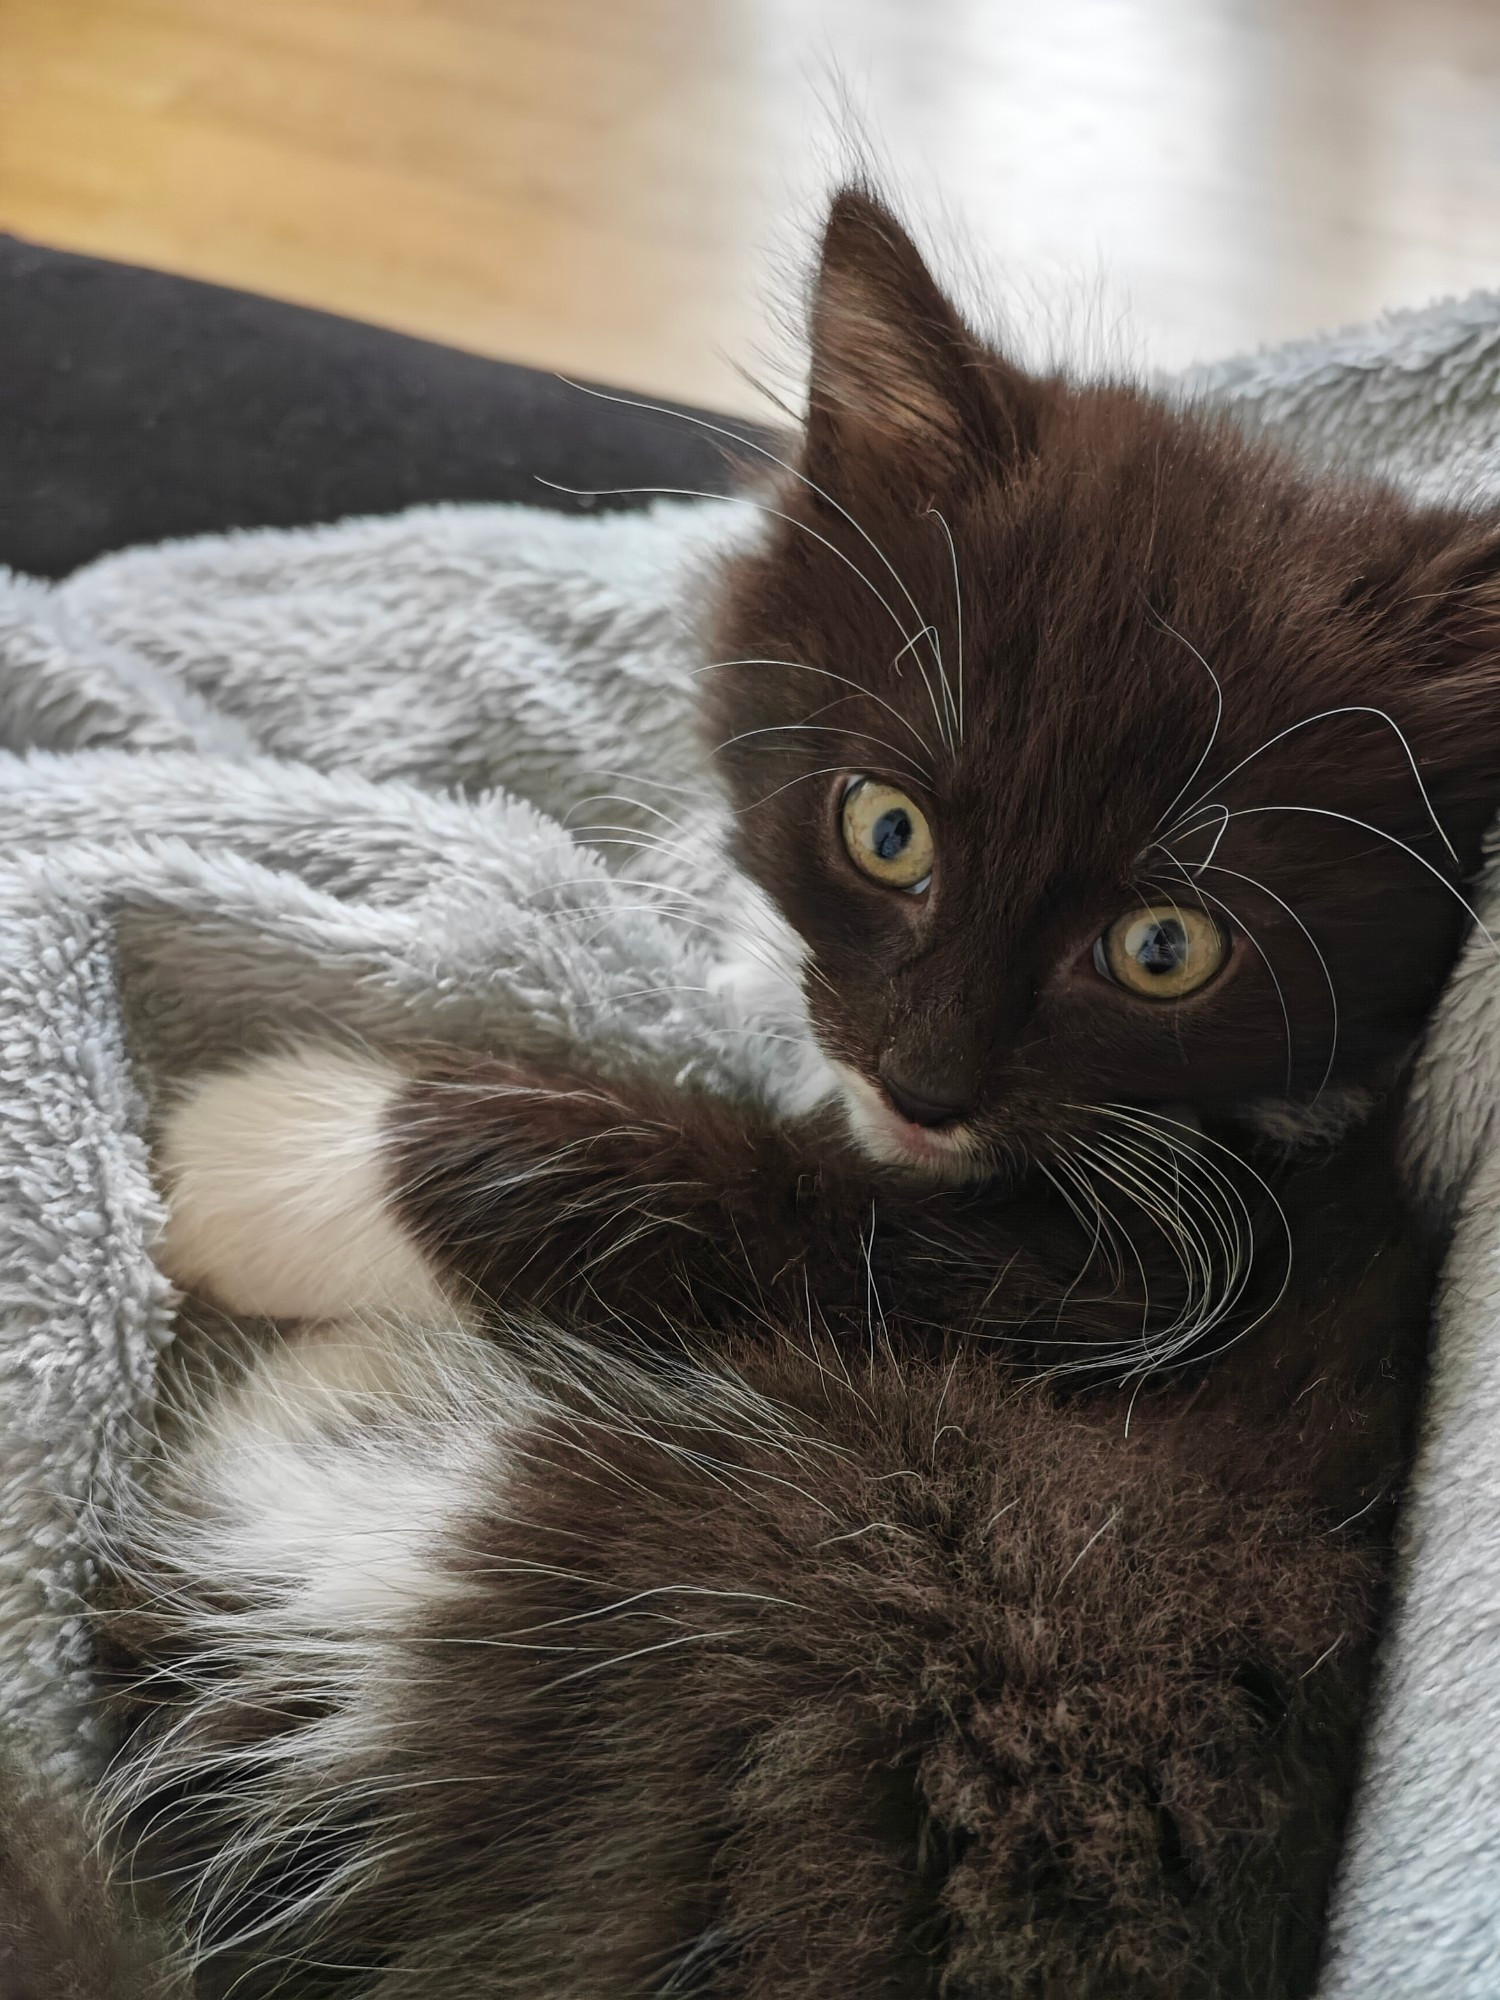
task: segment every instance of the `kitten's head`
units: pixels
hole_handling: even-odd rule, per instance
[[[876,1157],[961,1176],[1094,1122],[1100,1105],[1255,1108],[1296,1130],[1387,1080],[1411,1042],[1452,957],[1465,913],[1455,893],[1500,797],[1500,523],[1471,513],[1417,510],[1386,489],[1316,479],[1209,414],[1179,410],[1133,387],[1027,376],[966,328],[891,215],[862,193],[836,200],[814,292],[810,407],[795,469],[777,487],[762,544],[730,572],[714,670],[705,675],[708,725],[734,813],[734,856],[806,945],[805,994],[818,1040],[838,1066],[856,1133]]]

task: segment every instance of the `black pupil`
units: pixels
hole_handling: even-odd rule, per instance
[[[1153,920],[1145,931],[1133,954],[1142,969],[1154,976],[1164,976],[1181,971],[1189,956],[1189,943],[1185,927],[1177,917]]]
[[[909,812],[903,807],[892,807],[882,814],[874,824],[871,836],[874,852],[882,861],[889,862],[897,860],[911,842],[913,828]]]

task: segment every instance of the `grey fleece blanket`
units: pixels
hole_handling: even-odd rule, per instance
[[[576,521],[528,509],[441,509],[311,531],[240,535],[112,556],[55,588],[0,573],[0,1726],[23,1726],[59,1774],[86,1773],[97,1746],[78,1610],[90,1587],[86,1495],[133,1448],[175,1307],[148,1254],[162,1215],[147,1172],[149,1098],[178,1072],[259,1032],[315,1027],[375,1038],[419,1035],[545,1055],[585,1044],[603,1067],[646,1060],[670,1075],[791,1105],[819,1088],[816,1061],[796,1054],[796,1000],[775,970],[776,938],[717,857],[715,808],[692,732],[693,617],[707,564],[752,522],[735,505]],[[1500,1995],[1500,1224],[1500,982],[1489,945],[1475,940],[1435,1021],[1418,1092],[1412,1155],[1426,1195],[1456,1226],[1444,1290],[1432,1407],[1407,1522],[1401,1592],[1335,1923],[1325,1997]],[[1383,469],[1424,493],[1477,490],[1500,476],[1500,297],[1479,297],[1205,372],[1188,384],[1320,458]],[[721,947],[732,904],[738,925],[762,923],[765,979],[725,978]],[[1500,861],[1483,893],[1500,934]]]

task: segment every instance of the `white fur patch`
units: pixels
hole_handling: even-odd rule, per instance
[[[873,1084],[846,1063],[833,1063],[851,1136],[869,1158],[884,1164],[902,1166],[935,1181],[957,1183],[984,1178],[989,1167],[983,1152],[966,1127],[932,1129],[916,1125],[901,1117]]]
[[[219,1520],[216,1553],[228,1575],[270,1583],[301,1622],[362,1626],[412,1614],[434,1585],[433,1552],[454,1504],[440,1460],[420,1455],[402,1456],[390,1431],[362,1430],[341,1410],[338,1384],[304,1366],[263,1367],[216,1415],[201,1469]],[[326,1348],[339,1373],[345,1372],[335,1347]]]
[[[468,1586],[449,1560],[460,1523],[482,1497],[492,1501],[505,1436],[523,1423],[536,1401],[488,1346],[458,1329],[347,1325],[312,1329],[256,1360],[242,1382],[220,1393],[189,1427],[189,1440],[172,1465],[169,1483],[187,1524],[177,1558],[260,1603],[255,1622],[263,1634],[323,1631],[331,1636],[417,1628],[424,1605]]]
[[[551,1413],[511,1355],[449,1313],[440,1321],[300,1327],[253,1352],[242,1370],[179,1381],[159,1459],[111,1493],[99,1521],[118,1585],[153,1622],[156,1652],[140,1692],[160,1705],[161,1726],[136,1733],[104,1774],[96,1797],[101,1819],[127,1837],[171,1823],[205,1835],[178,1909],[194,1947],[211,1954],[253,1937],[259,1963],[317,1963],[324,1919],[410,1831],[404,1804],[413,1787],[447,1780],[412,1745],[413,1715],[431,1712],[427,1683],[467,1673],[486,1621],[445,1624],[459,1604],[492,1605],[498,1643],[505,1643],[507,1570],[502,1523],[535,1430]],[[324,1828],[350,1836],[320,1847]],[[525,1728],[525,1714],[495,1724]]]
[[[443,1295],[435,1275],[393,1212],[384,1183],[384,1122],[405,1081],[402,1071],[377,1058],[329,1046],[308,1046],[199,1079],[165,1118],[157,1157],[171,1212],[156,1258],[173,1282],[236,1312],[279,1318],[332,1319],[363,1312],[429,1314],[442,1310]]]

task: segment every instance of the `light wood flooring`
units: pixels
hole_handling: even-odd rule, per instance
[[[757,398],[735,370],[787,352],[774,310],[795,302],[795,261],[852,130],[948,247],[1034,325],[1071,327],[1141,359],[1176,363],[1500,280],[1500,0],[0,0],[0,229],[312,302],[471,347],[639,388],[753,410]]]

